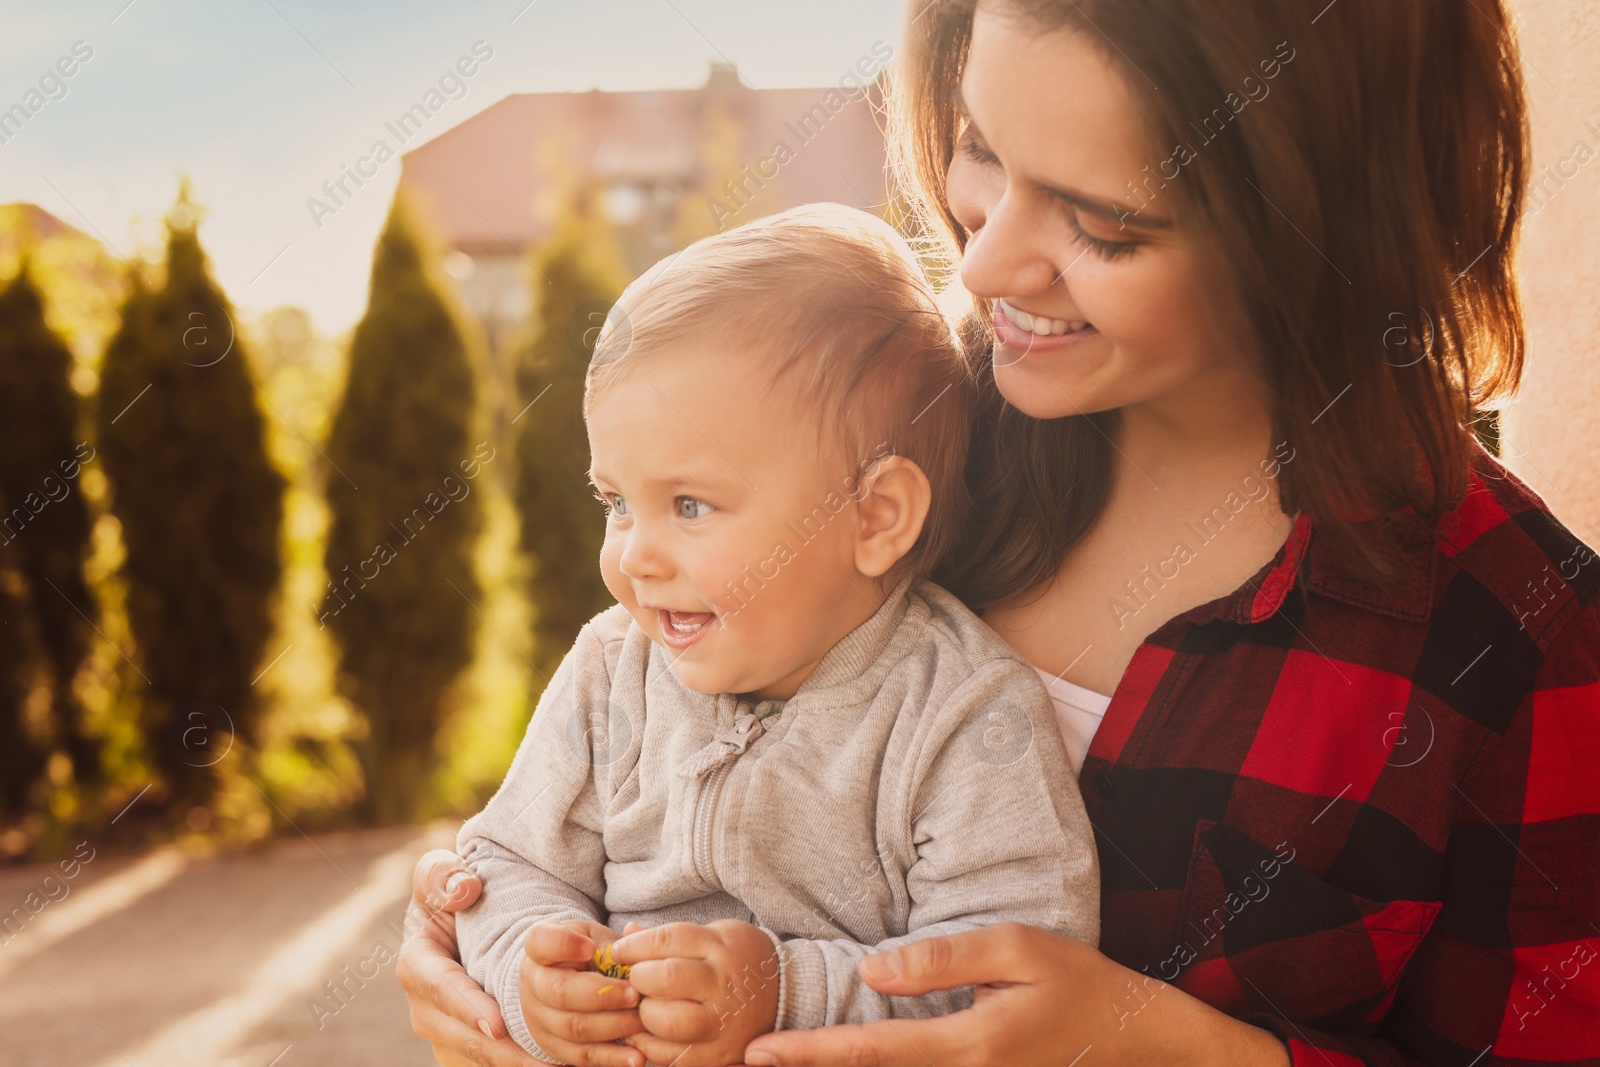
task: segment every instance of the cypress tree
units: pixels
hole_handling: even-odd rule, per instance
[[[0,823],[26,810],[30,789],[38,779],[48,754],[45,745],[27,715],[32,695],[38,684],[43,663],[20,550],[15,542],[0,536]],[[4,494],[0,492],[0,509],[8,506]]]
[[[272,601],[281,573],[280,540],[285,482],[268,458],[253,374],[229,301],[213,280],[196,232],[198,220],[186,182],[168,219],[167,279],[159,292],[149,293],[138,279],[122,313],[123,321],[104,358],[98,409],[98,436],[126,551],[127,613],[148,681],[145,717],[146,741],[178,804],[205,803],[215,788],[217,760],[232,741],[228,727],[253,741],[260,707],[251,688],[273,626]]]
[[[587,619],[614,602],[606,589],[598,565],[605,527],[604,512],[588,483],[589,452],[582,410],[584,378],[596,333],[624,287],[611,234],[590,208],[590,198],[579,194],[547,242],[536,251],[535,313],[528,339],[518,352],[517,378],[520,400],[515,429],[516,465],[514,499],[520,518],[520,544],[530,560],[529,590],[540,671],[547,680]]]
[[[362,813],[379,823],[405,819],[416,809],[419,781],[431,765],[448,685],[471,660],[479,589],[472,562],[482,519],[474,479],[495,453],[478,439],[480,358],[475,337],[436,273],[435,256],[405,200],[398,194],[375,250],[368,307],[351,340],[347,383],[329,440],[328,498],[332,516],[324,559],[330,587],[319,614],[338,640],[343,689],[367,719],[369,734],[359,747],[366,788]]]
[[[79,783],[96,783],[101,779],[97,743],[86,734],[72,682],[88,651],[97,606],[82,569],[90,550],[92,519],[78,481],[83,462],[93,457],[95,449],[81,436],[79,399],[71,386],[72,354],[46,323],[41,296],[25,259],[17,277],[0,293],[0,494],[14,503],[4,517],[0,540],[15,541],[17,565],[26,580],[39,640],[50,671],[52,695],[50,733],[54,742],[65,744]]]

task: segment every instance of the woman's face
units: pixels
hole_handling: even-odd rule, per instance
[[[1030,416],[1044,418],[1209,396],[1236,378],[1242,366],[1215,337],[1192,247],[1172,216],[1172,188],[1161,191],[1129,85],[1092,39],[1072,29],[1043,31],[988,1],[978,5],[958,102],[965,122],[948,175],[948,202],[956,218],[971,234],[960,272],[970,293],[995,300],[995,381],[1007,401]]]

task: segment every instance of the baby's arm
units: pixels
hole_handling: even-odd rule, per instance
[[[537,963],[526,950],[529,932],[539,924],[538,941],[550,951],[571,949],[580,940],[610,940],[604,924],[604,853],[600,804],[594,779],[596,724],[590,722],[592,708],[607,715],[608,676],[603,648],[591,625],[586,625],[545,689],[504,782],[482,811],[467,821],[458,833],[457,851],[484,884],[480,902],[458,915],[458,936],[464,968],[498,1001],[510,1035],[533,1055],[553,1060],[556,1049],[543,1050],[531,1032],[523,1001],[537,967],[556,965],[572,970],[586,969],[577,961]],[[614,988],[587,1001],[594,1008],[622,1008],[632,989],[587,973],[580,980]],[[540,984],[549,989],[551,975],[543,974]],[[563,990],[574,983],[561,975]]]
[[[869,946],[846,939],[807,937],[780,938],[769,930],[731,919],[701,927],[679,922],[632,935],[617,943],[616,956],[635,965],[639,991],[646,996],[640,1015],[651,1033],[630,1039],[656,1062],[708,1067],[740,1062],[747,1041],[770,1030],[941,1015],[972,1005],[971,987],[912,997],[886,997],[861,982],[857,968],[862,957],[921,939],[1014,920],[1093,943],[1098,940],[1098,867],[1092,833],[1046,692],[1031,668],[1012,660],[983,666],[925,718],[906,800],[910,837],[918,853],[905,878],[912,903],[907,934]]]
[[[971,987],[912,997],[891,997],[872,990],[858,977],[858,964],[863,956],[925,938],[1008,921],[1021,922],[1095,944],[1099,934],[1099,872],[1092,832],[1046,690],[1030,667],[1009,659],[983,665],[938,708],[928,710],[909,804],[911,837],[918,854],[906,877],[912,903],[907,934],[869,946],[842,939],[785,938],[778,949],[780,991],[776,1030],[944,1014],[973,1004]]]

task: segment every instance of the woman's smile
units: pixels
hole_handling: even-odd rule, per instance
[[[1077,348],[1098,338],[1099,334],[1092,324],[1082,320],[1057,319],[1031,314],[1015,307],[1002,299],[996,299],[993,317],[993,325],[999,344],[1009,350],[1027,355],[1057,353]]]
[[[1050,318],[1040,313],[1026,311],[1002,299],[996,301],[996,310],[1020,329],[1040,336],[1061,335],[1080,331],[1092,326],[1087,320]]]

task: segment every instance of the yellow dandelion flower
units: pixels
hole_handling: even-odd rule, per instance
[[[596,969],[607,977],[620,978],[627,978],[631,970],[630,966],[616,962],[612,957],[611,944],[607,944],[596,950],[593,961]]]

